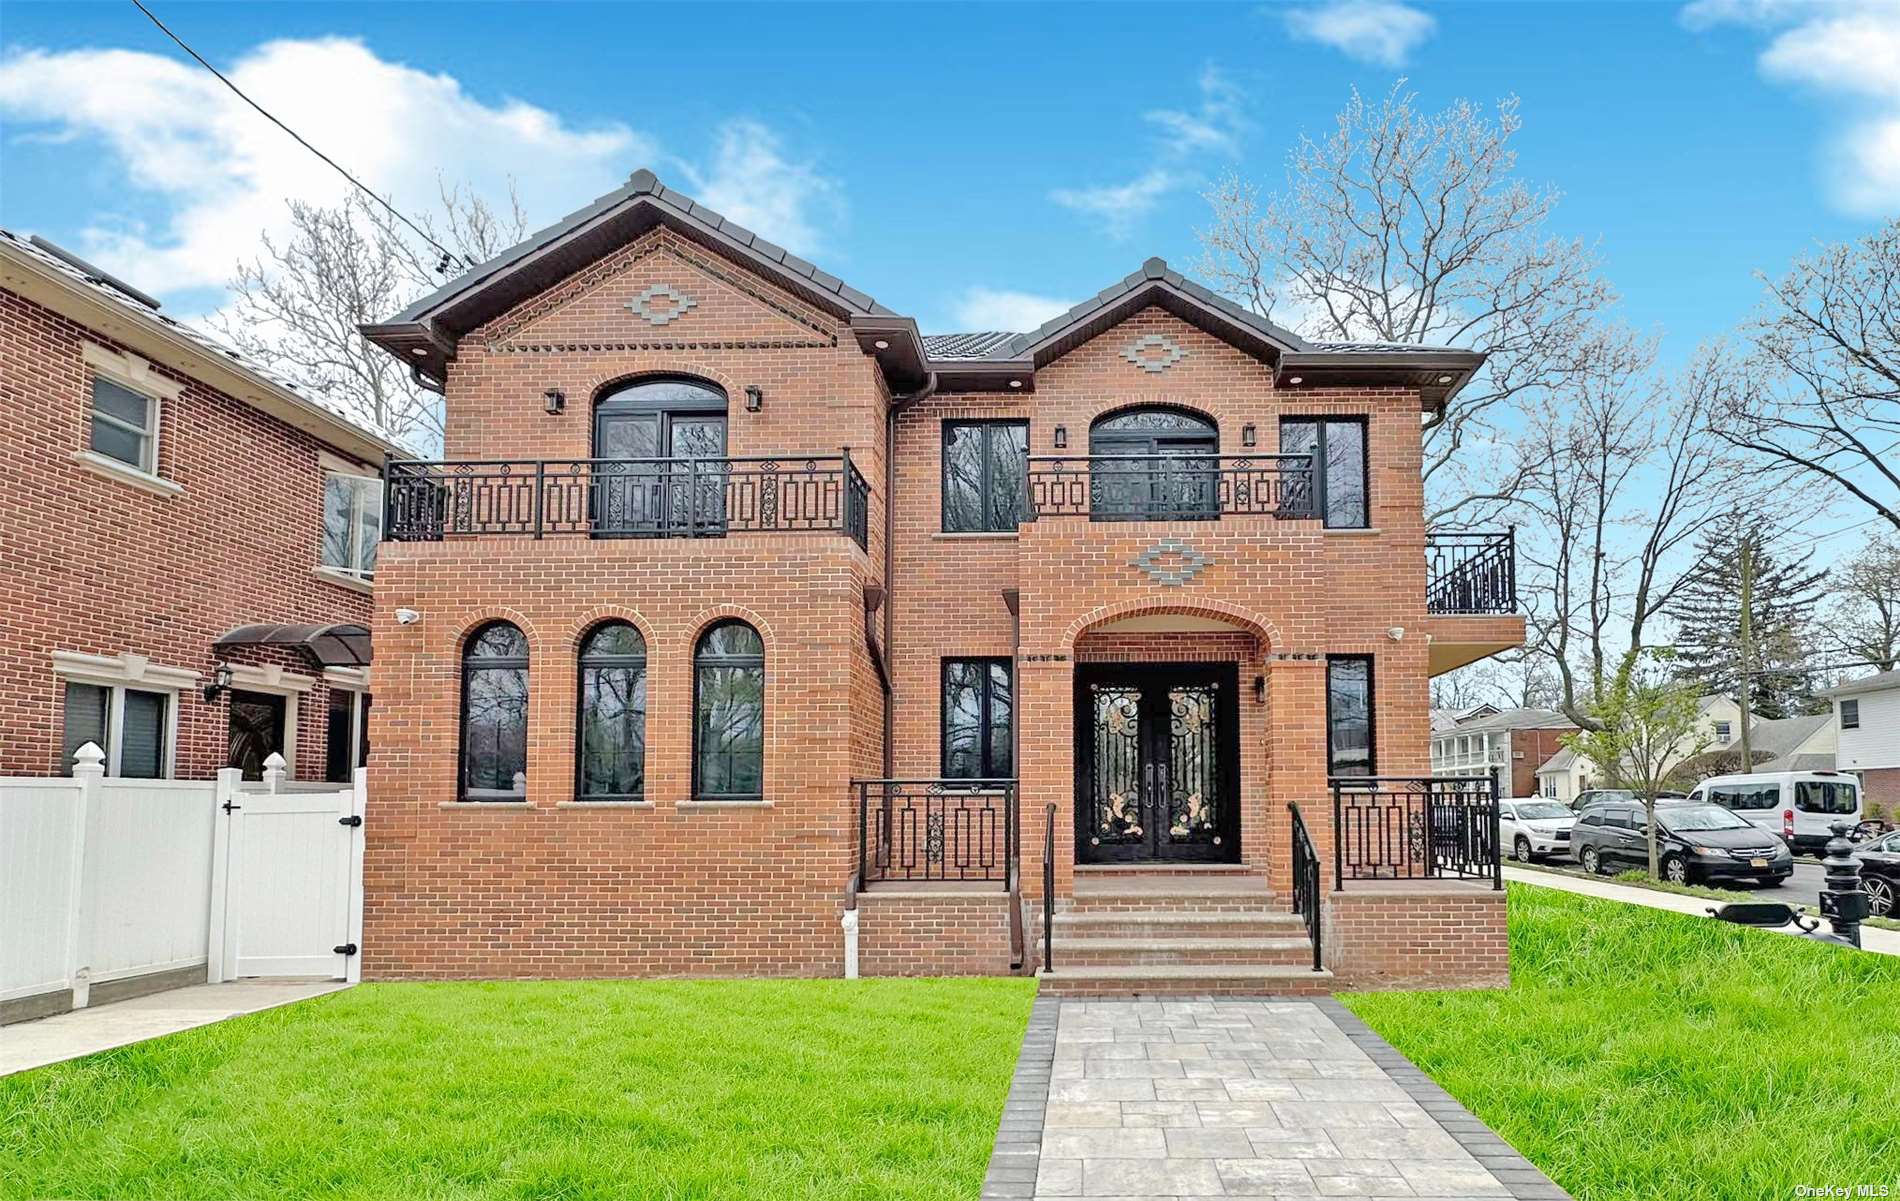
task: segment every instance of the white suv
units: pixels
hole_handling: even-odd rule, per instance
[[[1500,802],[1500,830],[1502,842],[1514,859],[1525,862],[1544,857],[1572,855],[1572,830],[1577,818],[1571,809],[1558,801],[1540,798],[1504,800]]]

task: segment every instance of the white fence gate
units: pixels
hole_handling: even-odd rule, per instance
[[[0,1021],[10,1010],[26,1017],[91,1002],[94,987],[113,995],[147,991],[133,982],[170,973],[181,983],[202,967],[211,982],[252,975],[302,975],[356,980],[360,973],[363,771],[350,786],[286,784],[280,767],[262,784],[244,784],[234,769],[211,781],[105,779],[96,748],[85,747],[70,779],[0,779]]]

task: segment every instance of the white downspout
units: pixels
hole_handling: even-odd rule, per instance
[[[858,910],[853,908],[844,911],[841,920],[844,935],[845,979],[859,979],[858,938]]]

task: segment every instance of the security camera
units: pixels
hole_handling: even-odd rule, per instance
[[[420,612],[411,608],[399,607],[394,612],[396,622],[400,625],[411,625],[420,621],[422,616]]]

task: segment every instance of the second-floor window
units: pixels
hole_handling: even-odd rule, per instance
[[[1716,721],[1714,725],[1715,740],[1721,744],[1725,744],[1732,740],[1732,726],[1730,722],[1724,721]]]
[[[375,478],[332,472],[326,474],[324,498],[324,523],[320,561],[322,566],[366,579],[373,576],[377,547],[381,534],[382,506],[382,482]]]
[[[158,400],[96,375],[92,381],[92,412],[90,447],[92,451],[151,475],[157,474]]]
[[[1011,661],[1005,658],[944,659],[943,664],[942,734],[942,775],[948,779],[996,779],[1013,777]]]
[[[1364,418],[1285,418],[1280,424],[1281,453],[1311,455],[1313,460],[1313,487],[1317,511],[1328,528],[1366,528],[1369,524],[1366,424]]]
[[[943,427],[942,475],[942,527],[945,532],[1014,532],[1025,513],[1028,433],[1027,421],[946,421]]]
[[[1840,729],[1858,729],[1860,725],[1859,699],[1844,699],[1840,700]]]
[[[1327,662],[1327,709],[1329,776],[1368,776],[1374,774],[1373,687],[1373,664],[1370,656],[1331,656]]]

